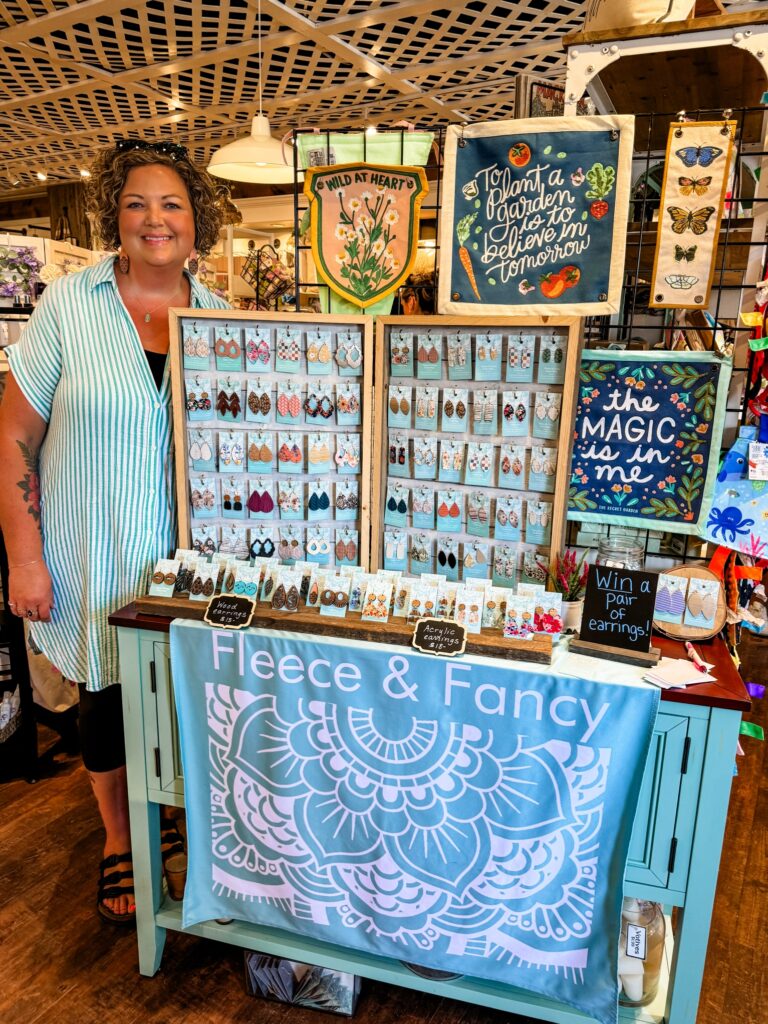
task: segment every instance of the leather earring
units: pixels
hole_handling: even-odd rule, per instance
[[[130,267],[130,261],[128,255],[121,249],[119,250],[118,263],[118,267],[121,273],[128,274]]]
[[[199,256],[196,249],[193,248],[188,259],[188,271],[192,277],[196,277],[199,271]]]

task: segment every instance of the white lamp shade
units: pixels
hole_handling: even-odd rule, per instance
[[[286,162],[281,142],[271,136],[268,118],[262,114],[253,117],[251,135],[223,146],[212,155],[208,170],[212,175],[231,180],[256,183],[290,183],[294,181],[294,167]],[[304,176],[299,175],[299,181]]]

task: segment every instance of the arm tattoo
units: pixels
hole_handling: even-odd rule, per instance
[[[22,491],[24,501],[27,505],[27,510],[36,522],[40,522],[40,485],[37,464],[37,454],[28,446],[21,441],[17,441],[28,471],[17,485]]]

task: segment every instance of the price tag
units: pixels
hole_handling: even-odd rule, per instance
[[[760,442],[750,442],[749,447],[748,472],[748,479],[758,481],[764,481],[768,480],[768,444]]]
[[[212,598],[208,603],[204,619],[210,625],[228,629],[239,629],[248,626],[253,616],[255,608],[255,602],[248,597],[229,595],[219,595]]]
[[[646,939],[647,935],[647,931],[645,927],[627,923],[627,930],[626,956],[642,960],[646,960],[647,946]]]
[[[463,653],[466,645],[466,630],[464,626],[450,620],[426,618],[418,621],[415,628],[412,640],[412,646],[422,652],[436,655],[453,656]]]

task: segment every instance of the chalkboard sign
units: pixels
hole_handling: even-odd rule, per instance
[[[696,534],[709,505],[716,475],[731,365],[711,353],[647,352],[616,353],[606,350],[583,352],[579,380],[568,509],[569,519]]]
[[[589,569],[581,627],[579,633],[579,641],[632,651],[647,653],[650,649],[658,574],[603,565],[592,565]]]
[[[634,119],[629,115],[570,118],[537,118],[448,127],[446,136],[444,201],[441,224],[442,262],[439,284],[439,312],[453,314],[550,315],[554,312],[578,316],[615,313],[619,309],[628,213]]]
[[[430,618],[420,619],[414,631],[412,644],[417,650],[435,655],[454,656],[464,652],[466,643],[466,630],[464,626],[450,620]]]
[[[207,623],[220,628],[233,629],[239,629],[248,626],[253,616],[255,608],[255,602],[247,597],[222,594],[214,597],[209,601],[204,618]]]

